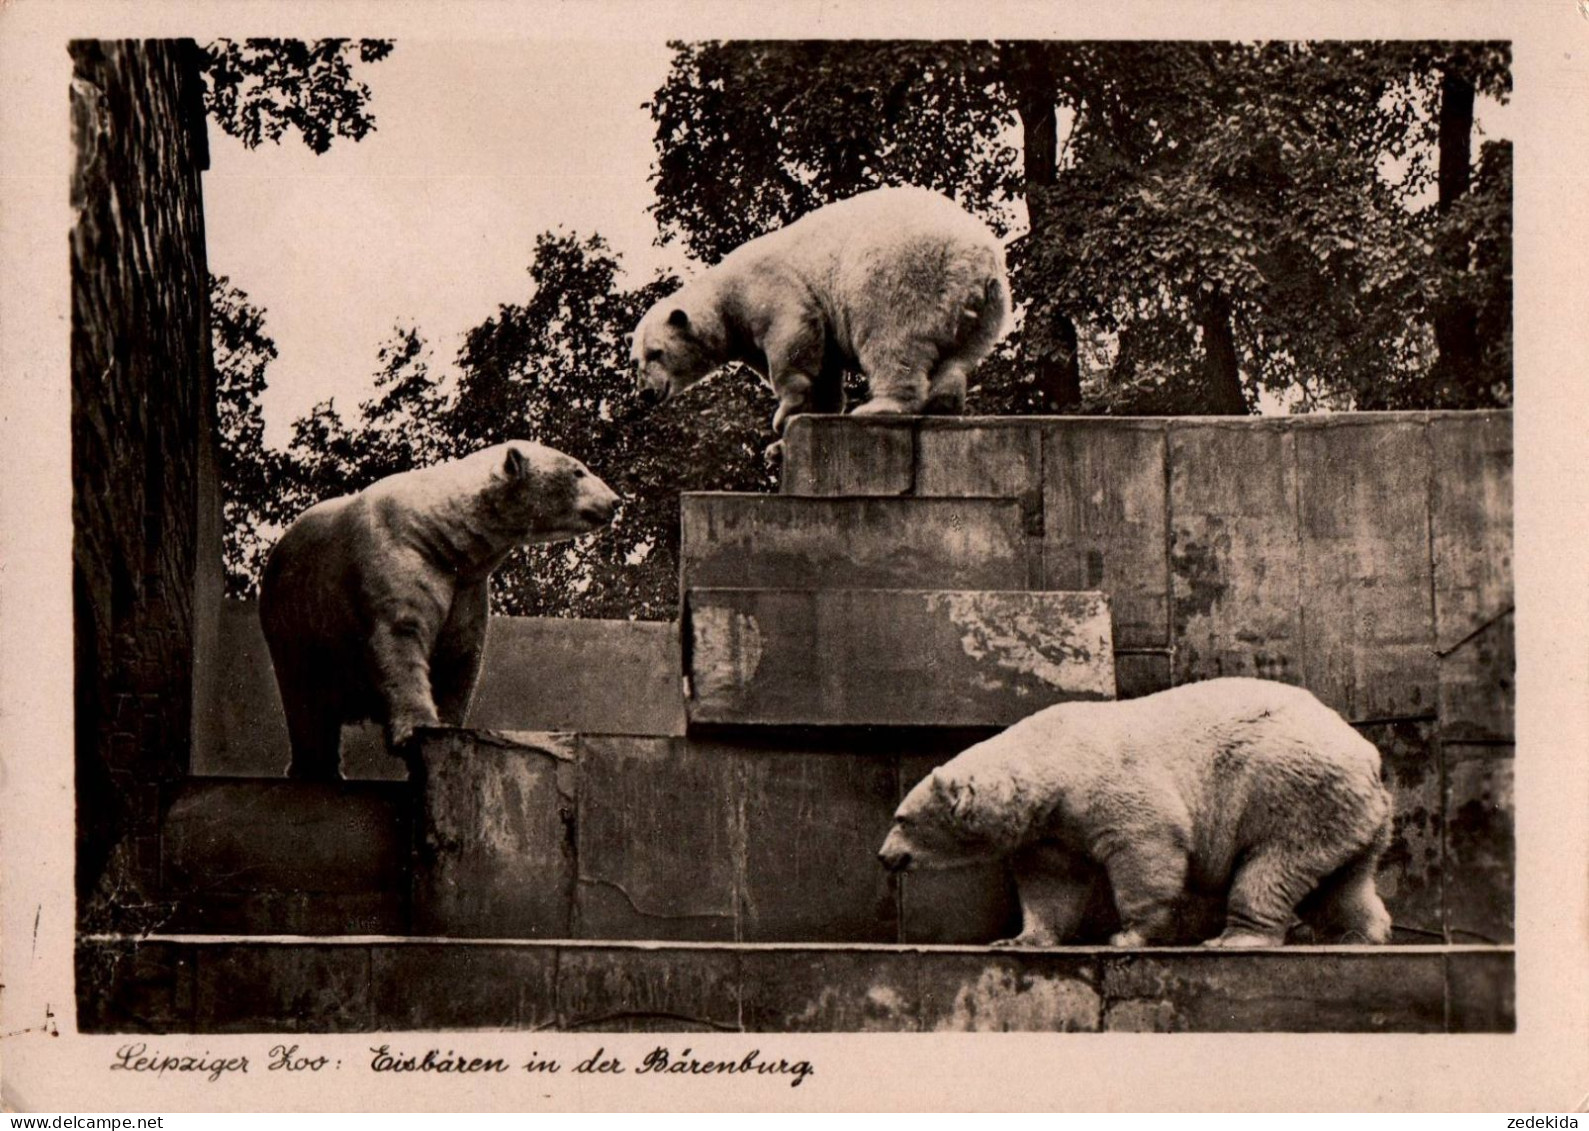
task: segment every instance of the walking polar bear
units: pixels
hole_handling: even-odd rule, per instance
[[[891,871],[942,868],[996,858],[1011,859],[1021,907],[1022,930],[1008,945],[1047,946],[1069,941],[1077,929],[1098,864],[1107,875],[1123,927],[1110,941],[1123,947],[1173,940],[1180,905],[1194,892],[1225,893],[1224,929],[1205,945],[1235,947],[1282,944],[1301,904],[1332,937],[1383,944],[1392,922],[1374,886],[1377,864],[1390,839],[1392,802],[1381,781],[1379,751],[1338,715],[1301,688],[1263,680],[1224,677],[1128,701],[1066,703],[1043,710],[938,767],[906,796],[878,856]]]
[[[338,776],[341,724],[373,719],[384,724],[391,748],[403,747],[418,727],[443,723],[462,726],[477,678],[487,630],[489,576],[518,545],[576,537],[610,522],[619,499],[611,489],[578,461],[556,450],[524,440],[484,448],[464,458],[390,476],[356,494],[324,501],[308,509],[290,525],[270,554],[261,582],[260,616],[286,714],[292,751],[289,777],[334,781]]]
[[[855,412],[877,414],[962,413],[968,372],[992,350],[1009,326],[1010,306],[1003,250],[992,231],[945,196],[919,187],[876,189],[821,208],[780,229],[747,242],[649,309],[633,334],[632,356],[641,397],[660,404],[728,362],[744,362],[767,379],[779,401],[772,427],[781,437],[787,419],[801,412],[843,412],[845,405],[842,378],[845,366],[858,366],[867,376],[871,397]]]

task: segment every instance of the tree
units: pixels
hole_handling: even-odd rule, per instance
[[[264,312],[225,277],[210,276],[211,346],[216,381],[219,477],[222,491],[223,559],[227,595],[237,597],[246,596],[256,584],[272,539],[271,531],[279,461],[264,445],[264,422],[258,398],[266,386],[266,369],[278,354],[273,340],[264,332]]]
[[[714,396],[691,391],[658,410],[643,412],[633,396],[627,337],[645,309],[677,286],[676,279],[656,279],[632,291],[619,284],[619,261],[600,238],[548,233],[539,238],[530,274],[535,287],[525,304],[502,304],[496,315],[469,332],[459,355],[458,401],[444,423],[462,451],[512,438],[532,438],[580,458],[624,498],[623,509],[610,529],[574,542],[533,548],[510,559],[493,579],[494,608],[503,613],[670,619],[677,615],[678,493],[693,490],[768,490],[773,483],[761,457],[763,423],[773,410],[770,392],[748,374],[726,373],[706,384],[717,388]]]
[[[1494,45],[1143,43],[894,44],[889,43],[677,43],[673,68],[651,107],[657,127],[656,214],[664,232],[706,260],[818,204],[885,182],[913,181],[941,188],[1000,226],[1008,221],[1004,201],[1024,196],[1028,231],[1010,243],[1012,279],[1023,317],[1011,350],[983,369],[979,409],[1052,410],[1075,403],[1089,358],[1088,408],[1101,411],[1247,412],[1265,390],[1303,407],[1415,401],[1435,355],[1433,302],[1459,274],[1460,253],[1434,263],[1430,225],[1414,201],[1426,173],[1432,77],[1460,65],[1484,76],[1482,89],[1504,95],[1505,49]],[[1018,122],[1023,143],[1020,168],[1005,137]],[[1381,174],[1386,159],[1408,164],[1399,184]]]
[[[354,60],[367,65],[386,58],[394,48],[390,40],[323,39],[314,41],[257,38],[240,41],[222,38],[204,47],[205,106],[219,127],[252,150],[267,140],[278,143],[285,134],[295,130],[315,154],[325,153],[337,136],[359,141],[375,128],[375,118],[368,108],[370,89],[352,76]]]

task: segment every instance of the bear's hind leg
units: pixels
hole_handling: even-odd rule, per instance
[[[1375,883],[1379,852],[1371,851],[1357,857],[1323,881],[1318,891],[1306,901],[1304,917],[1314,920],[1323,930],[1325,940],[1333,942],[1382,944],[1390,940],[1392,919],[1377,891]]]
[[[1299,905],[1319,883],[1322,871],[1304,854],[1278,845],[1257,851],[1240,865],[1233,879],[1228,897],[1226,924],[1221,935],[1205,941],[1204,946],[1234,947],[1282,946]]]
[[[947,359],[939,364],[930,376],[927,397],[921,411],[928,415],[960,415],[964,413],[967,393],[967,366],[957,359]]]
[[[912,415],[921,413],[929,395],[929,373],[937,362],[938,347],[924,341],[896,340],[867,345],[860,353],[859,362],[867,377],[870,399],[854,410],[854,415]]]

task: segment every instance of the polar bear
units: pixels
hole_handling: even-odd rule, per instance
[[[750,240],[652,307],[633,332],[632,354],[640,397],[660,404],[727,362],[742,361],[764,376],[779,400],[772,427],[781,436],[788,418],[802,412],[843,412],[843,370],[857,365],[868,377],[871,398],[855,412],[881,414],[962,413],[968,372],[990,352],[1009,326],[1010,306],[1002,246],[988,228],[945,196],[913,186],[872,190],[816,210],[782,228]]]
[[[530,441],[513,441],[478,450],[467,457],[387,477],[356,494],[320,502],[300,515],[276,542],[262,574],[259,611],[287,719],[292,752],[289,776],[309,780],[337,780],[341,724],[371,719],[384,724],[389,745],[396,752],[424,725],[462,725],[479,671],[487,625],[489,576],[517,545],[576,537],[610,522],[619,497],[578,460]]]
[[[1066,703],[1047,708],[960,754],[914,787],[899,807],[878,857],[889,870],[941,868],[995,858],[1010,858],[1022,909],[1022,931],[1003,945],[1054,946],[1073,937],[1098,864],[1111,885],[1123,928],[1110,940],[1120,947],[1173,940],[1178,911],[1194,892],[1224,894],[1224,930],[1204,945],[1231,947],[1281,945],[1300,905],[1335,937],[1383,944],[1392,921],[1375,889],[1375,870],[1391,832],[1391,798],[1381,782],[1379,751],[1337,714],[1301,688],[1252,678],[1223,678],[1187,685],[1129,701]]]

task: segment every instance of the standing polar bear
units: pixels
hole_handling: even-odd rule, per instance
[[[856,413],[960,413],[964,407],[967,373],[990,352],[1009,326],[1010,306],[1002,246],[988,228],[945,196],[913,186],[873,190],[813,211],[785,227],[748,241],[653,307],[640,321],[632,339],[640,396],[660,404],[729,361],[745,362],[767,379],[779,401],[772,427],[781,436],[786,420],[801,412],[843,412],[843,368],[855,364],[867,375],[871,397]]]
[[[1224,931],[1205,945],[1226,947],[1280,945],[1303,901],[1332,936],[1376,943],[1387,942],[1392,921],[1375,889],[1375,871],[1391,833],[1391,798],[1381,782],[1378,750],[1306,690],[1260,679],[1226,678],[1191,684],[1131,701],[1066,703],[1045,709],[952,759],[914,787],[901,804],[878,857],[892,870],[941,868],[1001,857],[1011,858],[1022,914],[1022,931],[1007,944],[1049,946],[1072,939],[1086,904],[1093,864],[1106,871],[1123,927],[1111,942],[1127,947],[1172,940],[1181,904],[1191,892],[1226,892]]]
[[[308,509],[287,529],[270,554],[261,582],[260,616],[285,710],[292,750],[289,777],[330,781],[338,778],[341,725],[371,719],[384,723],[391,748],[400,748],[420,726],[463,723],[478,674],[487,630],[489,577],[510,551],[522,544],[572,538],[607,524],[613,518],[618,496],[580,462],[556,450],[524,440],[484,448],[464,458],[387,477],[354,495],[324,501]]]

